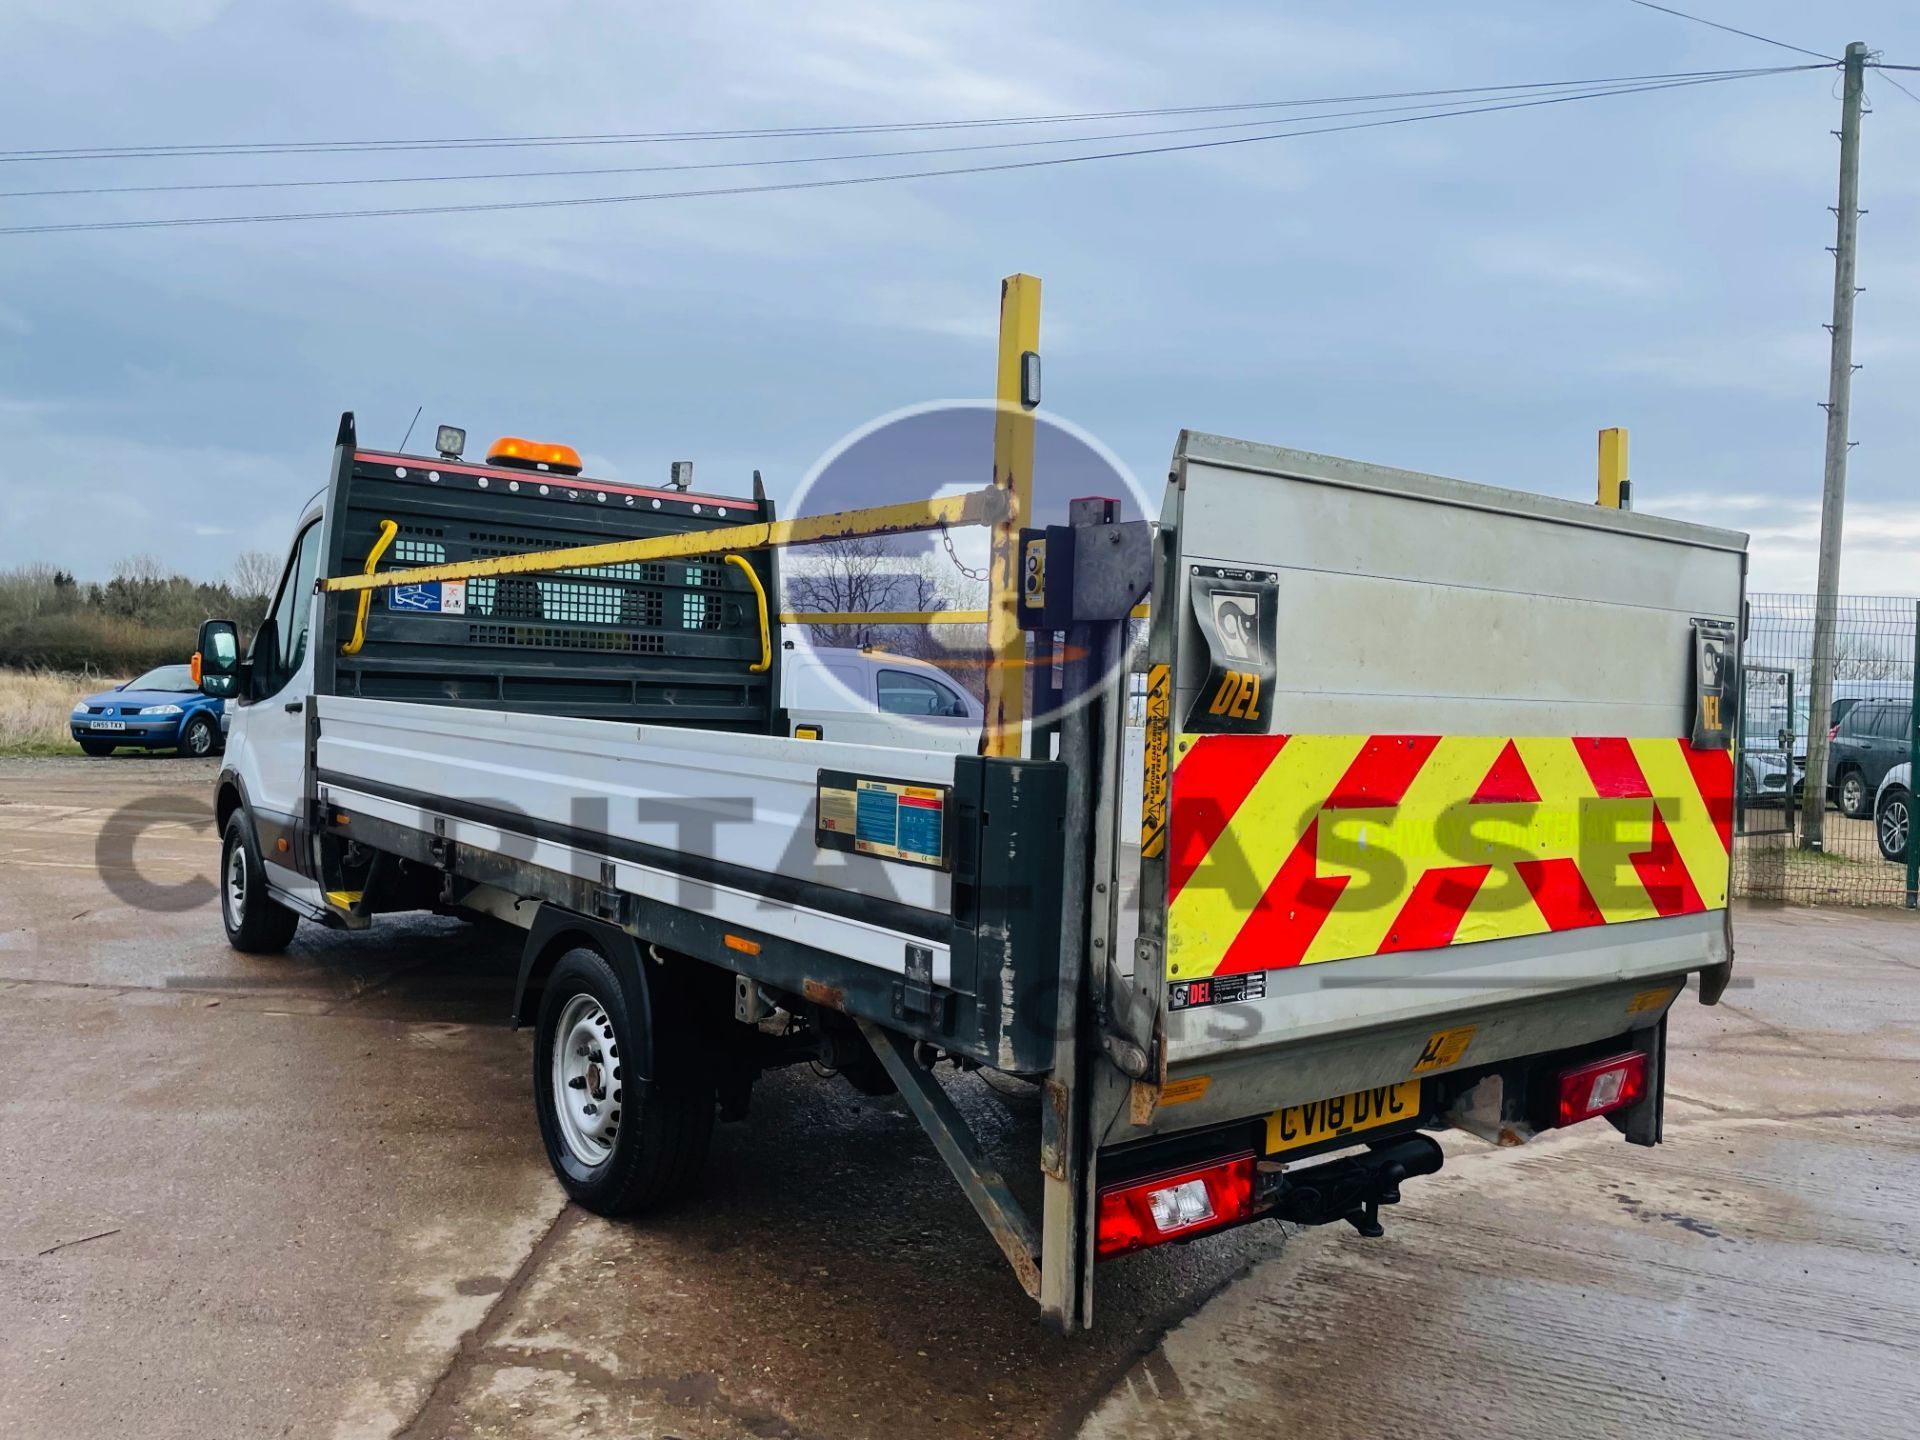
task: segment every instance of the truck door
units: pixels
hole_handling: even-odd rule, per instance
[[[230,763],[239,776],[256,828],[256,837],[273,887],[318,902],[318,886],[298,868],[306,863],[301,820],[304,812],[307,710],[312,701],[314,662],[310,638],[316,598],[314,587],[323,521],[313,516],[297,535],[270,612],[254,635],[246,692],[235,707],[229,740]]]
[[[1162,1013],[1170,1084],[1191,1077],[1192,1093],[1153,1122],[1179,1129],[1616,1036],[1672,998],[1684,973],[1725,965],[1734,778],[1708,642],[1736,655],[1746,537],[1688,524],[1190,433],[1177,453],[1161,532],[1170,538],[1152,601],[1166,717],[1147,754],[1163,756],[1171,787],[1154,786],[1143,854],[1142,964],[1134,972]],[[1695,744],[1697,710],[1719,731]]]

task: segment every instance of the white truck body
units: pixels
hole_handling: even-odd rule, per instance
[[[664,1098],[677,1053],[737,1112],[758,1070],[817,1054],[861,1084],[898,1085],[1030,1293],[1067,1328],[1091,1317],[1093,1258],[1264,1216],[1377,1229],[1402,1180],[1441,1164],[1421,1130],[1457,1124],[1511,1143],[1565,1118],[1569,1083],[1616,1085],[1599,1109],[1636,1144],[1659,1141],[1666,1014],[1690,974],[1711,1003],[1732,967],[1727,904],[1735,717],[1721,712],[1721,672],[1737,676],[1746,540],[1723,531],[1220,438],[1182,434],[1157,530],[1077,517],[1081,540],[1068,652],[1108,655],[1150,579],[1148,721],[1130,734],[1123,681],[1092,684],[1065,723],[1058,760],[987,759],[971,753],[979,713],[902,722],[862,688],[898,660],[856,655],[853,703],[826,704],[767,633],[773,554],[577,566],[425,584],[398,572],[579,543],[724,525],[767,504],[574,481],[524,486],[513,471],[358,450],[345,417],[327,501],[310,509],[239,689],[216,810],[226,831],[228,935],[252,945],[263,905],[351,929],[390,909],[466,906],[528,929],[514,1019],[536,1023],[536,1094],[554,1168],[582,1204],[618,1209],[587,1149],[553,1119],[604,1082],[595,1034],[616,1029]],[[1042,1216],[1030,1221],[925,1066],[935,1055],[1040,1079]],[[1149,1234],[1181,1166],[1198,1229]],[[315,593],[315,580],[392,570],[379,591]],[[731,1007],[681,1011],[717,974]],[[592,968],[584,952],[612,967],[597,989],[562,995]],[[685,1117],[710,1125],[713,1090],[697,1090]]]

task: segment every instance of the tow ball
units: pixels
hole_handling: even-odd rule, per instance
[[[1271,1217],[1304,1225],[1319,1225],[1344,1220],[1363,1236],[1375,1239],[1385,1234],[1379,1218],[1380,1206],[1399,1203],[1401,1183],[1409,1177],[1439,1172],[1445,1159],[1440,1145],[1430,1137],[1416,1134],[1382,1142],[1364,1152],[1292,1172],[1261,1174],[1260,1181]]]

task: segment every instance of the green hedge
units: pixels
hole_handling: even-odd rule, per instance
[[[0,666],[131,677],[158,665],[187,662],[196,646],[198,627],[175,624],[157,627],[122,617],[83,611],[0,623]]]

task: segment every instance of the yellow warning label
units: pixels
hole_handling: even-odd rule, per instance
[[[1470,1025],[1453,1029],[1436,1032],[1430,1036],[1411,1072],[1417,1074],[1452,1067],[1458,1063],[1468,1049],[1477,1027]]]
[[[1677,993],[1678,987],[1669,985],[1641,991],[1632,996],[1625,1009],[1628,1015],[1636,1015],[1662,1009]]]
[[[1161,1108],[1195,1101],[1203,1097],[1210,1085],[1210,1076],[1202,1075],[1170,1081],[1160,1089],[1159,1104]]]
[[[1169,777],[1168,750],[1170,734],[1171,695],[1170,670],[1167,664],[1155,664],[1149,671],[1146,711],[1141,839],[1141,858],[1155,858],[1165,850],[1169,797]]]

